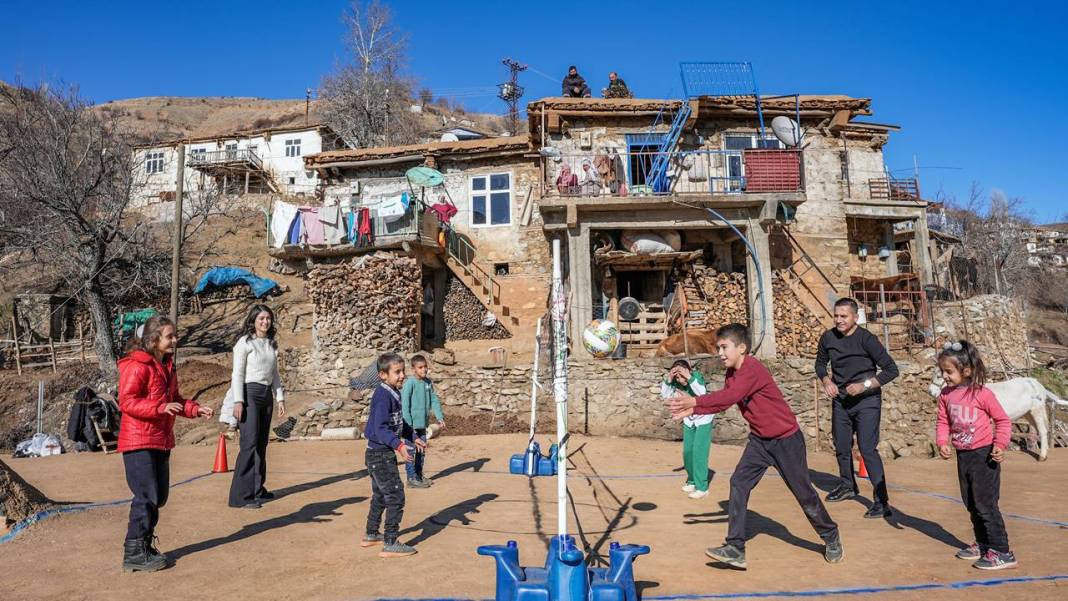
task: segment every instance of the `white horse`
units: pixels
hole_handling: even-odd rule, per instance
[[[1010,419],[1014,420],[1024,417],[1037,433],[1039,444],[1039,461],[1047,460],[1051,427],[1047,405],[1051,403],[1068,408],[1068,403],[1050,392],[1036,379],[1028,377],[1018,377],[1001,382],[989,382],[985,385],[992,390]],[[933,381],[929,389],[932,396],[938,398],[945,383],[940,371],[936,371]]]

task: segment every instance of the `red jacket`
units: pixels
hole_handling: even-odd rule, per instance
[[[798,431],[799,427],[795,416],[769,371],[756,357],[746,355],[740,369],[727,369],[723,389],[696,397],[695,415],[719,413],[736,404],[738,405],[743,418],[749,423],[752,434],[765,439],[781,439],[792,435]]]
[[[175,416],[165,413],[164,408],[169,401],[183,403],[182,415],[188,418],[197,418],[200,405],[192,400],[184,400],[179,396],[175,366],[172,358],[161,364],[151,354],[136,349],[118,362],[119,376],[118,402],[122,417],[118,439],[119,452],[147,449],[169,450],[175,446],[174,426]]]

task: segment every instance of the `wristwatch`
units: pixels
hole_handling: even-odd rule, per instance
[[[872,386],[871,381],[870,379],[865,379],[867,380],[863,381],[863,386],[865,390],[869,390]]]

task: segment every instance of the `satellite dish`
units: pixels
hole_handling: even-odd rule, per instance
[[[443,142],[455,142],[459,141],[459,137],[452,133],[446,133],[441,136],[440,141]]]
[[[801,135],[798,123],[792,119],[781,115],[774,118],[771,124],[774,135],[784,144],[789,147],[796,147],[800,142]]]
[[[443,184],[443,175],[437,170],[427,167],[420,166],[409,169],[406,173],[406,177],[411,185],[417,187],[435,187]]]
[[[620,319],[626,321],[632,321],[636,319],[641,311],[641,307],[638,301],[632,297],[625,297],[619,301],[618,311]]]

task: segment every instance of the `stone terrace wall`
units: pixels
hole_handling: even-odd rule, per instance
[[[967,339],[978,347],[987,367],[995,371],[995,379],[1000,379],[1000,372],[1014,372],[1030,368],[1028,332],[1021,309],[1016,301],[1008,297],[996,295],[981,295],[962,301],[935,302],[933,307],[937,350],[946,341]]]
[[[590,435],[649,437],[670,440],[681,439],[681,426],[670,419],[659,397],[659,383],[670,362],[659,358],[615,361],[572,362],[569,367],[569,430],[582,433],[587,424]],[[316,435],[325,427],[363,426],[369,398],[366,392],[350,393],[347,388],[348,377],[359,374],[374,358],[370,355],[326,359],[309,353],[291,351],[286,354],[286,367],[292,375],[292,385],[324,391],[323,399],[298,416],[297,435]],[[515,416],[520,422],[529,423],[531,365],[502,368],[432,365],[430,370],[447,415],[468,416],[484,412]],[[932,456],[937,402],[926,393],[932,371],[925,365],[901,363],[902,377],[884,389],[881,452],[887,458],[915,455]],[[768,362],[769,367],[787,397],[812,448],[817,431],[813,381],[815,376],[811,360],[794,358]],[[714,440],[718,443],[743,444],[749,429],[735,407],[718,417]],[[832,449],[830,403],[820,398],[818,431],[822,450]],[[710,360],[697,364],[715,388],[722,384],[722,371]],[[542,417],[553,414],[551,391],[539,394],[539,412]]]

